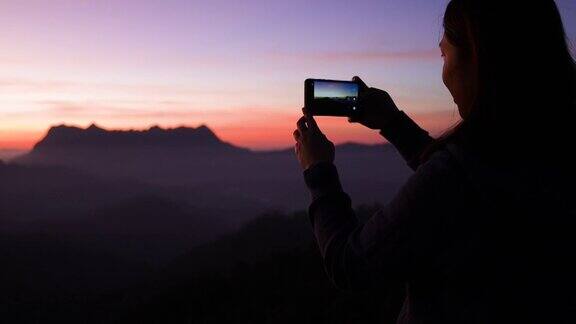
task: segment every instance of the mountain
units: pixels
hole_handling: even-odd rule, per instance
[[[169,129],[164,129],[157,126],[153,126],[146,130],[130,130],[126,131],[118,130],[106,130],[97,126],[95,123],[84,129],[77,127],[63,125],[65,124],[51,127],[44,138],[34,146],[33,152],[38,153],[61,149],[81,149],[112,148],[155,147],[155,146],[203,149],[238,150],[233,145],[223,142],[206,125],[202,125],[196,128],[185,127],[181,127]]]
[[[114,254],[152,263],[171,258],[194,244],[205,242],[236,229],[257,215],[271,210],[290,211],[305,210],[311,200],[304,184],[302,172],[292,149],[258,152],[232,145],[221,140],[208,127],[163,129],[155,126],[143,131],[129,131],[105,130],[94,125],[85,129],[60,125],[51,128],[46,135],[29,153],[8,162],[0,162],[0,229],[21,234],[47,233],[67,237],[106,249]],[[337,146],[336,162],[344,188],[351,196],[354,204],[384,203],[391,198],[410,173],[404,162],[390,145],[365,145],[348,143]]]
[[[165,129],[156,126],[142,131],[105,130],[93,124],[85,129],[61,125],[50,128],[46,135],[29,153],[14,159],[14,163],[29,165],[58,165],[80,170],[99,177],[116,179],[125,177],[151,184],[179,189],[180,194],[187,191],[201,192],[202,199],[193,203],[216,208],[233,206],[233,200],[240,198],[250,201],[262,212],[269,209],[298,210],[305,208],[309,202],[309,195],[305,187],[301,169],[296,159],[292,148],[281,150],[259,152],[235,146],[220,140],[212,130],[204,125],[194,128],[184,127]],[[387,144],[367,145],[348,143],[337,146],[336,161],[345,190],[351,195],[355,203],[387,202],[404,182],[411,172],[394,148]]]
[[[43,139],[28,153],[0,165],[0,264],[0,283],[4,289],[0,311],[15,322],[34,322],[38,317],[53,322],[105,322],[124,314],[129,322],[155,322],[195,318],[205,322],[220,322],[242,317],[246,322],[280,321],[323,322],[384,322],[381,316],[395,312],[369,312],[380,308],[381,296],[371,294],[359,299],[336,291],[329,283],[321,267],[305,213],[310,199],[293,149],[257,152],[221,141],[209,127],[163,129],[156,127],[141,131],[106,130],[93,125],[85,129],[60,125],[51,128]],[[336,163],[345,190],[350,194],[361,220],[373,212],[357,208],[361,204],[384,203],[392,197],[411,172],[392,146],[346,143],[336,147]],[[285,214],[297,211],[297,218],[287,219]],[[342,309],[334,318],[325,315]],[[365,320],[357,320],[356,314],[365,314]],[[340,307],[355,302],[355,307]]]

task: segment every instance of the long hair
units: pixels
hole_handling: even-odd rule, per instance
[[[420,158],[424,161],[436,150],[451,140],[472,141],[486,148],[507,147],[521,143],[540,141],[544,142],[553,137],[556,141],[565,139],[567,127],[574,123],[576,100],[576,64],[571,54],[559,11],[553,0],[518,1],[514,0],[451,0],[447,6],[443,21],[444,32],[448,41],[475,62],[477,72],[469,77],[476,77],[473,105],[467,117],[437,140]]]

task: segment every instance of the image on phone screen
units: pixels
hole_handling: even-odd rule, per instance
[[[320,102],[329,103],[331,102],[334,103],[350,105],[355,103],[358,97],[358,84],[351,82],[342,82],[320,81],[314,81],[314,99]]]

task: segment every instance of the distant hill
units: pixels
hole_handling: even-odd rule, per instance
[[[9,161],[14,158],[21,155],[25,154],[27,152],[26,150],[14,149],[0,149],[0,161]]]
[[[31,152],[13,160],[14,163],[29,165],[57,165],[69,167],[107,178],[127,177],[148,183],[203,192],[203,204],[215,206],[230,205],[230,201],[214,198],[223,196],[244,198],[261,205],[261,212],[269,209],[298,210],[307,206],[309,199],[302,176],[302,171],[296,159],[292,148],[281,150],[258,152],[235,146],[220,140],[212,130],[204,125],[194,128],[184,127],[165,129],[155,126],[146,130],[134,131],[105,130],[93,124],[85,129],[63,125],[51,127],[43,139],[35,145]],[[411,172],[391,145],[365,145],[349,143],[337,146],[336,161],[345,188],[352,196],[355,203],[387,202]]]

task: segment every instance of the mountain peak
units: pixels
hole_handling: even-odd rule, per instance
[[[89,127],[85,129],[88,131],[98,131],[105,130],[96,125],[96,123],[92,122],[94,123],[91,123]]]

